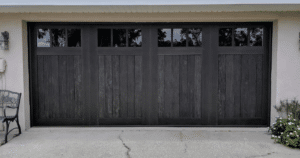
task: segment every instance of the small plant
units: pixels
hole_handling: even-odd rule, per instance
[[[300,136],[299,138],[300,132],[300,105],[296,99],[295,99],[290,102],[288,100],[282,101],[280,101],[280,106],[278,107],[274,106],[276,110],[280,113],[284,112],[287,114],[287,118],[285,120],[281,117],[276,117],[276,123],[274,123],[271,127],[270,126],[268,131],[271,131],[272,135],[272,139],[274,139],[274,143],[279,143],[294,148],[300,148]]]

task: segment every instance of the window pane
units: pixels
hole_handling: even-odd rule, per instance
[[[219,31],[219,46],[232,46],[232,29],[230,28],[221,28]]]
[[[188,29],[188,46],[200,46],[201,48],[202,44],[202,29],[200,28],[190,28],[192,29]]]
[[[171,47],[171,29],[158,29],[158,46],[161,47]]]
[[[247,36],[248,31],[247,28],[236,28],[234,31],[234,38],[235,46],[247,46],[248,38],[248,34]]]
[[[179,47],[186,47],[186,35],[187,29],[173,29],[173,46],[176,47],[176,46]]]
[[[111,29],[98,29],[98,47],[111,47]]]
[[[68,47],[81,47],[81,30],[79,29],[68,29]]]
[[[52,42],[52,46],[55,47],[64,47],[65,45],[66,40],[65,29],[51,29]]]
[[[142,34],[141,29],[129,29],[128,32],[128,36],[129,44],[128,42],[129,47],[141,47],[142,45]]]
[[[126,47],[126,29],[113,29],[113,46],[116,47]]]
[[[263,34],[263,28],[251,28],[250,31],[250,46],[262,46]]]
[[[50,30],[48,29],[38,29],[37,40],[37,47],[50,47]]]

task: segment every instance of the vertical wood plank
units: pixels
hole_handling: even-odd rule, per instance
[[[67,100],[68,102],[67,93],[67,56],[59,56],[59,84],[60,106],[60,118],[66,118],[67,112],[67,107],[68,105]]]
[[[225,118],[233,118],[234,114],[234,101],[233,88],[235,85],[234,81],[233,79],[235,74],[233,72],[234,70],[233,55],[228,54],[228,55],[225,56],[226,64],[226,71],[225,69],[226,77],[226,93],[225,110]]]
[[[262,82],[263,84],[262,79],[262,63],[263,65],[262,59],[262,55],[258,55],[257,57],[257,61],[256,80],[257,82],[256,87],[256,104],[255,113],[255,117],[260,117],[263,115],[261,114],[262,108],[262,87],[263,89]]]
[[[106,82],[105,89],[106,94],[105,97],[105,101],[106,101],[105,103],[107,111],[106,111],[108,118],[112,118],[112,98],[113,100],[112,95],[112,61],[111,56],[107,55],[106,57],[105,55],[105,84]]]
[[[250,55],[242,55],[242,70],[241,87],[241,109],[242,117],[245,118],[249,117],[249,113],[248,109],[249,105],[249,100],[250,102],[249,95],[250,95],[249,92],[249,60],[248,60]]]
[[[171,118],[171,112],[173,111],[172,107],[172,103],[173,95],[174,92],[172,88],[173,88],[174,78],[172,76],[172,56],[164,56],[164,62],[165,70],[164,68],[165,78],[165,88],[164,93],[165,101],[164,105],[163,118]]]
[[[189,55],[188,58],[188,107],[186,108],[189,108],[190,117],[194,118],[195,102],[194,98],[195,88],[195,55]]]
[[[116,56],[112,56],[112,65],[113,69],[112,67],[113,74],[112,78],[113,82],[113,116],[114,118],[118,118],[119,116],[119,109],[120,111],[119,106],[120,105],[119,98],[120,100],[119,95],[120,97],[119,92],[119,78],[120,73],[119,68],[120,70],[119,61],[119,56],[115,55]]]
[[[218,55],[219,61],[218,60],[219,64],[218,81],[219,101],[218,105],[219,104],[218,108],[219,118],[222,119],[225,117],[225,110],[226,92],[226,55]]]
[[[50,118],[49,116],[50,110],[50,106],[51,92],[50,94],[51,86],[50,79],[51,73],[50,75],[51,71],[50,73],[51,67],[50,56],[44,56],[44,77],[43,77],[45,85],[44,83],[45,88],[44,86],[43,88],[45,89],[45,116],[48,120]]]
[[[74,74],[75,82],[75,118],[82,118],[83,114],[83,111],[84,107],[82,105],[82,63],[81,56],[74,56],[74,62],[75,70]]]
[[[172,72],[173,82],[173,86],[172,90],[175,92],[173,92],[172,107],[173,111],[172,114],[172,118],[179,118],[179,106],[180,102],[179,89],[179,57],[177,54],[176,56],[172,56]]]
[[[158,56],[158,84],[159,84],[158,87],[158,100],[159,112],[159,116],[157,117],[162,118],[163,118],[164,110],[164,104],[165,106],[164,101],[164,89],[165,85],[164,74],[165,76],[164,71],[164,67],[165,69],[164,62],[164,56],[162,55],[160,56]]]
[[[105,68],[104,64],[105,60],[104,61],[104,56],[99,56],[99,85],[98,83],[99,87],[99,98],[98,103],[99,101],[98,107],[99,105],[98,110],[99,108],[98,117],[100,118],[104,118],[107,111],[105,104],[105,87],[106,83],[105,78]]]
[[[123,55],[125,56],[120,56],[120,100],[120,117],[123,118],[127,118],[127,109],[128,103],[127,92],[128,94],[127,85],[128,85],[127,82],[128,77],[126,76],[128,75],[127,56]]]
[[[134,72],[135,72],[134,70],[135,60],[134,56],[128,56],[128,117],[132,118],[134,117],[135,109],[134,105],[135,101],[134,97],[135,91],[134,93],[135,87],[135,79],[134,79],[135,77]]]
[[[72,56],[67,56],[67,86],[68,104],[68,108],[67,112],[69,117],[67,118],[74,118],[75,116],[75,100],[74,96],[75,92],[74,85],[75,85],[74,70],[75,70],[74,65],[74,57]]]
[[[53,86],[52,84],[53,91],[52,104],[53,102],[52,111],[52,118],[59,118],[59,89],[58,72],[59,71],[58,64],[58,56],[52,56],[51,64],[52,66],[52,70],[51,68],[52,73],[51,78],[52,82]]]
[[[234,70],[233,72],[234,76],[233,80],[234,84],[233,90],[234,100],[234,116],[232,117],[239,118],[241,117],[240,109],[241,111],[241,72],[242,74],[241,57],[243,55],[234,55]]]
[[[47,71],[44,71],[44,56],[37,56],[38,64],[37,63],[38,67],[38,92],[39,96],[38,101],[38,106],[36,107],[40,108],[38,110],[38,114],[39,112],[38,118],[44,118],[45,116],[45,90],[46,90],[44,82],[44,73]]]
[[[187,56],[185,55],[181,55],[183,56],[180,56],[180,90],[180,107],[179,109],[180,115],[178,116],[183,117],[190,117],[190,112],[188,106],[189,108],[188,99],[188,74],[187,61],[188,63]]]
[[[256,56],[258,55],[250,55],[249,58],[249,95],[249,107],[248,105],[249,116],[250,118],[254,118],[255,116],[256,100],[256,80],[257,82],[256,73]]]
[[[195,55],[195,106],[194,117],[197,118],[201,118],[201,95],[202,97],[201,92],[201,83],[202,67],[202,55]]]
[[[142,90],[142,56],[135,56],[135,118],[141,118],[142,116],[141,107],[142,109],[142,104],[141,100],[142,94],[141,96]]]

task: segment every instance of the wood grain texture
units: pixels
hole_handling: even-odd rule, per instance
[[[226,55],[225,57],[226,65],[226,70],[225,68],[226,77],[225,81],[226,87],[226,92],[225,109],[225,118],[230,118],[234,117],[234,98],[233,89],[235,85],[234,81],[233,79],[235,74],[233,74],[234,68],[234,66],[233,55]]]
[[[135,56],[135,118],[141,118],[142,116],[142,98],[142,66],[142,56]]]
[[[106,83],[105,80],[105,57],[103,56],[99,56],[99,82],[98,80],[99,84],[98,83],[99,87],[99,93],[98,100],[99,98],[98,102],[99,101],[98,107],[99,106],[98,118],[104,118],[106,115],[107,110],[105,104],[106,106],[105,101],[105,95],[106,97],[105,88]]]
[[[53,91],[52,99],[53,103],[51,108],[52,110],[52,118],[58,118],[59,116],[59,105],[60,107],[59,100],[59,82],[58,77],[59,73],[58,60],[58,56],[52,56],[51,64],[52,66],[51,70],[52,72],[51,79]]]
[[[113,88],[113,116],[114,118],[118,118],[119,117],[120,103],[119,87],[120,69],[120,63],[119,56],[112,56],[112,67],[113,74],[112,78]]]
[[[256,61],[257,61],[256,74],[256,104],[255,113],[255,117],[262,117],[262,106],[263,106],[262,102],[263,96],[262,98],[263,83],[263,79],[262,77],[263,73],[262,66],[263,62],[262,59],[262,55],[258,55]]]
[[[234,86],[233,86],[234,104],[234,113],[233,117],[236,118],[240,118],[241,116],[241,92],[241,79],[242,69],[241,65],[242,63],[241,59],[242,55],[234,55],[233,62],[234,60],[234,65],[233,76],[234,74],[233,80]]]
[[[127,78],[128,74],[127,57],[128,56],[120,56],[120,117],[123,118],[127,118],[128,101],[127,97],[128,89],[128,76]]]
[[[201,118],[201,96],[202,98],[201,91],[201,83],[202,79],[201,81],[202,73],[202,55],[195,55],[195,93],[194,91],[195,96],[193,97],[195,97],[195,101],[194,116],[196,118]]]
[[[179,113],[180,113],[179,117],[190,117],[190,111],[188,101],[188,66],[187,68],[188,62],[188,56],[180,56],[180,75],[180,92],[179,90],[180,96],[180,102]]]
[[[164,71],[165,73],[164,68],[165,68],[164,63],[164,57],[166,56],[158,56],[158,100],[159,112],[159,116],[157,117],[162,118],[163,118],[165,113],[164,112],[165,99],[164,94],[165,90],[164,89],[165,86]]]
[[[218,111],[219,117],[220,119],[225,118],[225,113],[226,95],[226,56],[224,55],[219,55],[218,58],[219,62],[218,67],[219,65],[218,80],[218,84],[219,98],[219,102]]]
[[[81,56],[74,56],[74,64],[75,70],[74,74],[75,82],[75,118],[82,118],[84,114],[83,112],[84,106],[83,108],[82,93],[82,61]]]
[[[69,113],[68,118],[75,118],[75,97],[74,99],[75,91],[75,81],[74,74],[75,70],[74,63],[74,57],[72,56],[67,56],[67,95],[68,97],[67,102],[67,106],[68,108],[67,113]]]
[[[128,70],[128,81],[127,79],[128,85],[128,95],[127,93],[128,101],[128,117],[132,118],[134,117],[135,105],[135,97],[134,99],[135,91],[135,69],[134,71],[135,65],[135,60],[134,56],[128,56],[128,64],[127,62]]]
[[[111,56],[105,56],[105,85],[106,83],[105,88],[105,102],[106,110],[108,111],[106,111],[108,118],[112,118],[113,115],[112,110],[112,98],[113,100],[112,95],[112,61]]]
[[[44,118],[45,116],[45,90],[47,90],[43,87],[45,86],[44,81],[44,57],[42,56],[38,56],[37,59],[38,60],[37,63],[38,69],[37,71],[38,75],[37,73],[38,79],[38,104],[39,104],[37,112],[38,111],[39,113],[38,118]]]
[[[189,109],[190,117],[192,118],[194,117],[195,103],[195,93],[194,95],[195,91],[195,57],[194,55],[190,55],[189,57],[188,55],[188,66],[187,64],[188,68],[188,106],[187,108]]]

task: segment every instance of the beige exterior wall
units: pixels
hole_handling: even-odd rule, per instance
[[[0,79],[0,87],[4,89],[1,84],[6,85],[6,89],[22,93],[20,112],[20,122],[22,130],[30,128],[30,116],[29,93],[28,62],[27,33],[27,27],[26,22],[273,22],[272,55],[271,103],[271,122],[274,122],[274,117],[278,115],[273,105],[278,104],[280,99],[292,98],[296,97],[300,100],[300,58],[299,43],[300,21],[300,12],[246,12],[232,13],[228,13],[63,13],[4,13],[0,14],[0,32],[7,31],[10,33],[10,49],[6,51],[0,49],[0,58],[6,59],[7,63],[7,68],[5,72],[5,77]]]

